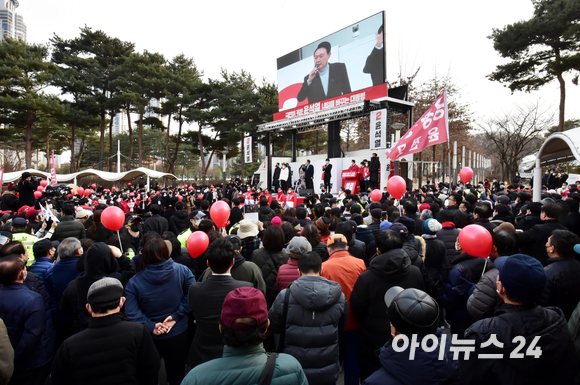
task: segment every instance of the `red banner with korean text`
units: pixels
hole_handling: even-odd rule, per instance
[[[407,132],[399,141],[386,152],[387,158],[394,160],[404,156],[419,152],[429,146],[445,142],[449,140],[448,122],[448,113],[446,91],[444,91],[435,102],[425,113]]]

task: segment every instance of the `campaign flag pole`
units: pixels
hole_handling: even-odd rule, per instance
[[[53,149],[51,156],[51,185],[56,185],[57,183],[56,173],[55,166],[54,155],[54,151]]]
[[[408,130],[406,134],[387,150],[386,155],[392,162],[401,157],[423,151],[427,147],[441,143],[448,142],[448,154],[449,152],[449,133],[447,95],[445,90],[436,100],[433,104],[413,126]]]

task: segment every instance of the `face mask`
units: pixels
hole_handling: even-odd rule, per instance
[[[24,280],[26,280],[27,276],[27,271],[25,270]]]
[[[47,204],[46,207],[48,210],[51,210],[53,206],[51,205],[53,204]]]
[[[84,254],[84,251],[82,247],[80,247],[80,253],[81,255]]]
[[[455,244],[455,248],[458,252],[459,250],[460,252],[461,248],[458,242],[456,242]]]

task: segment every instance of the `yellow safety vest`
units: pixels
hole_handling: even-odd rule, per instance
[[[189,228],[183,232],[179,235],[178,234],[177,238],[181,245],[181,247],[186,247],[186,244],[187,240],[192,233],[192,232]]]
[[[30,266],[34,263],[35,259],[33,251],[33,245],[40,239],[34,235],[26,233],[14,233],[12,236],[12,240],[21,242],[25,247],[28,250],[29,258],[26,266]]]

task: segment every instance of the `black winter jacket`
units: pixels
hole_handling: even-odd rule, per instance
[[[474,319],[479,320],[485,318],[491,317],[496,307],[503,305],[503,301],[496,292],[497,288],[497,277],[499,274],[498,268],[493,268],[484,274],[476,285],[475,289],[468,299],[466,306],[468,312]]]
[[[545,266],[548,260],[548,258],[545,245],[548,239],[554,230],[566,230],[568,229],[556,220],[546,220],[541,223],[534,226],[529,230],[524,232],[516,232],[516,235],[520,244],[520,249],[521,253],[534,257],[538,260]]]
[[[465,333],[465,339],[475,340],[475,351],[470,354],[468,362],[461,354],[460,371],[460,380],[465,384],[476,385],[503,384],[516,385],[571,384],[578,369],[578,362],[563,313],[557,308],[544,308],[540,306],[526,307],[505,304],[497,309],[493,317],[476,322]],[[537,358],[527,353],[536,336],[540,337],[536,344],[537,353],[541,348],[541,355]],[[482,343],[490,340],[491,334],[496,334],[496,340],[504,346],[500,348],[494,344],[485,348],[481,348]],[[503,359],[478,359],[478,354],[503,354]],[[518,346],[522,349],[521,353],[526,354],[521,358],[509,358]],[[525,339],[525,345],[513,339],[522,335]]]
[[[56,355],[52,367],[52,383],[57,384],[136,384],[157,384],[160,359],[149,332],[144,325],[127,321],[122,313],[116,313],[103,317],[91,318],[89,322],[89,328],[69,338],[63,342]]]
[[[148,232],[155,232],[161,235],[165,232],[169,230],[168,220],[157,214],[145,220],[142,226],[142,231],[144,235]]]
[[[340,371],[338,339],[338,332],[345,327],[348,317],[348,306],[340,284],[319,276],[302,276],[291,284],[289,288],[281,291],[271,308],[269,314],[273,332],[278,332],[285,328],[285,344],[283,351],[295,357],[301,364],[310,384],[335,384]],[[287,318],[284,326],[283,309],[286,290],[290,290]]]
[[[188,229],[190,223],[187,210],[182,209],[174,212],[174,213],[169,219],[169,231],[173,232],[176,236],[180,234],[184,231]]]
[[[526,215],[518,220],[515,226],[517,228],[515,229],[520,229],[524,231],[527,231],[536,225],[542,223],[542,222],[539,216],[530,215]]]
[[[264,280],[266,284],[266,299],[269,308],[271,306],[279,292],[276,283],[278,269],[288,261],[288,255],[282,251],[275,253],[271,253],[264,248],[259,248],[253,252],[251,260],[261,269]]]
[[[457,238],[459,234],[460,230],[453,227],[443,227],[437,234],[437,239],[443,242],[445,246],[447,259],[451,269],[455,265],[460,254],[460,252],[456,250],[455,245]]]
[[[274,217],[276,215],[275,211],[270,208],[269,206],[265,205],[264,206],[260,206],[258,213],[259,217],[258,219],[263,223],[271,222],[271,221]]]
[[[443,296],[448,279],[449,266],[446,254],[445,244],[437,238],[432,238],[427,235],[423,236],[426,246],[426,250],[424,262],[425,269],[429,279],[424,279],[428,282],[430,287],[427,287],[427,293],[438,301]]]
[[[359,352],[359,357],[361,378],[365,378],[381,367],[376,351],[382,347],[387,341],[391,339],[389,318],[384,300],[384,296],[387,290],[394,286],[400,286],[404,288],[416,288],[424,291],[424,283],[422,273],[417,267],[412,265],[409,257],[406,252],[401,249],[394,249],[373,258],[370,263],[370,267],[361,274],[357,280],[350,298],[351,311],[362,324],[362,331]]]
[[[541,306],[555,306],[560,308],[563,312],[566,320],[570,319],[572,313],[580,301],[580,262],[572,258],[565,258],[560,257],[556,258],[550,258],[547,262],[545,269],[547,277],[547,282],[544,291],[538,301]]]
[[[61,241],[69,237],[73,237],[78,239],[82,239],[86,237],[86,233],[83,224],[74,220],[74,216],[70,215],[66,215],[60,218],[60,222],[56,227],[53,234],[52,239],[54,241]]]

